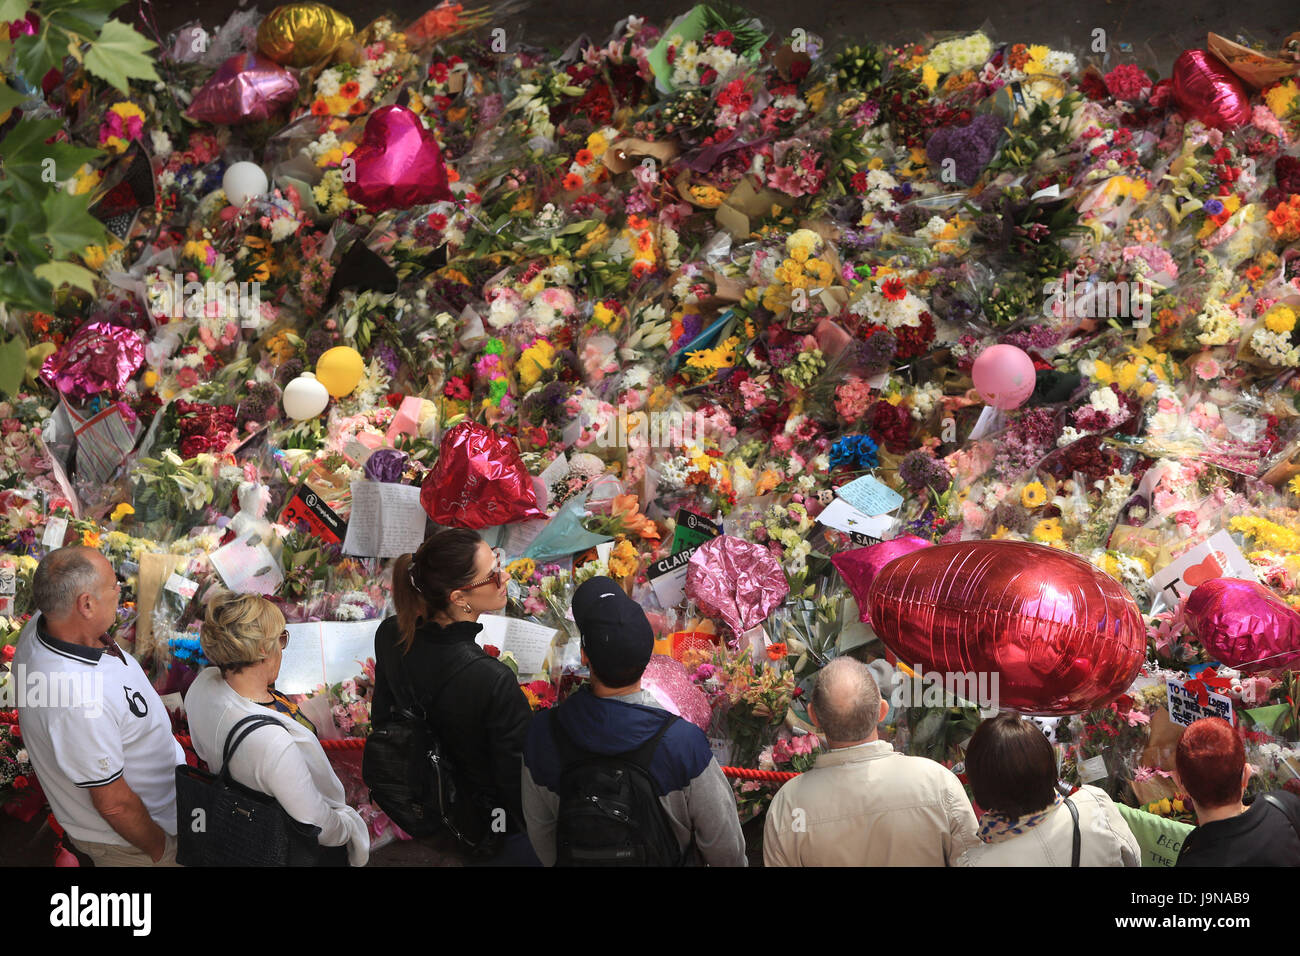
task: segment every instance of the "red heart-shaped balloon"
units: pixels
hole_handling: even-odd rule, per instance
[[[1249,121],[1251,113],[1249,95],[1241,81],[1224,63],[1207,50],[1185,50],[1176,60],[1172,77],[1174,96],[1181,112],[1188,117],[1197,119],[1208,126],[1223,130],[1235,129]]]
[[[406,107],[392,105],[377,109],[369,116],[360,145],[349,157],[355,164],[355,179],[345,179],[345,188],[349,198],[373,212],[389,209],[400,209],[454,198],[449,189],[447,172],[434,134],[425,128],[418,115]]]
[[[1196,587],[1203,583],[1223,576],[1225,565],[1222,555],[1218,552],[1212,552],[1201,562],[1188,568],[1184,573],[1183,578],[1184,583],[1191,587]]]

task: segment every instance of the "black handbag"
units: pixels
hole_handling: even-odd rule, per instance
[[[274,716],[249,715],[236,723],[225,740],[221,770],[217,775],[183,764],[176,768],[178,864],[188,867],[237,866],[302,866],[337,865],[338,852],[347,848],[323,847],[317,842],[322,828],[292,819],[274,798],[233,781],[229,773],[230,760],[243,740],[257,728],[267,725],[284,726]]]
[[[462,671],[484,657],[477,656],[456,668],[440,684],[427,709],[419,704],[418,697],[408,685],[407,705],[394,707],[392,718],[367,737],[363,753],[362,778],[370,790],[370,798],[405,832],[414,837],[430,837],[445,829],[465,847],[481,855],[494,853],[502,835],[492,828],[491,809],[481,794],[469,788],[429,719],[444,691]]]

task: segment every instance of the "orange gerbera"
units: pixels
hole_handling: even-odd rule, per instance
[[[332,115],[330,109],[327,103],[322,99],[317,99],[312,103],[311,110],[312,115],[320,117]]]
[[[590,150],[585,148],[577,151],[575,158],[575,162],[579,165],[585,167],[589,166],[594,160],[594,155]]]
[[[575,173],[569,173],[564,178],[562,185],[563,189],[567,191],[574,191],[581,188],[584,181],[582,177]]]
[[[779,661],[787,656],[787,647],[785,643],[772,643],[766,647],[766,653],[769,659],[773,661]]]
[[[349,108],[349,115],[360,115],[366,111],[366,104],[364,100],[357,99],[353,101]]]
[[[339,91],[340,95],[350,99],[354,99],[358,97],[360,93],[360,87],[358,82],[354,80],[345,82],[340,86]]]

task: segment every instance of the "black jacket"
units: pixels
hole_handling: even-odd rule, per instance
[[[1185,838],[1176,867],[1300,866],[1300,797],[1285,791],[1275,791],[1271,793],[1289,810],[1282,811],[1261,796],[1257,796],[1248,809],[1238,816],[1200,825]]]
[[[445,748],[464,774],[466,784],[482,791],[508,812],[509,832],[522,832],[521,782],[522,750],[532,713],[513,672],[476,645],[475,637],[482,628],[478,623],[459,622],[445,628],[428,621],[417,629],[412,650],[402,655],[396,616],[381,623],[376,635],[376,679],[372,710],[373,726],[382,727],[396,706],[408,704],[407,688],[413,686]],[[464,667],[442,691],[431,712],[432,696],[452,672]]]

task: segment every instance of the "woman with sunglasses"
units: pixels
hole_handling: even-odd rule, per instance
[[[201,649],[212,664],[197,677],[186,695],[185,702],[194,749],[214,773],[221,769],[225,740],[236,723],[247,716],[273,714],[284,728],[268,725],[256,728],[241,743],[231,759],[230,775],[238,783],[275,798],[293,820],[320,827],[319,844],[333,849],[322,854],[321,865],[366,865],[370,846],[367,826],[357,811],[346,803],[344,791],[319,741],[311,721],[290,700],[273,687],[289,637],[284,617],[275,604],[260,595],[219,592],[208,601],[200,636]]]
[[[507,602],[507,579],[498,554],[472,529],[443,529],[428,537],[414,554],[399,557],[393,565],[393,591],[396,614],[382,622],[376,634],[376,683],[372,709],[373,726],[380,729],[397,708],[408,708],[417,701],[462,778],[460,783],[474,792],[485,813],[504,810],[505,837],[478,847],[480,860],[498,865],[539,865],[526,835],[521,808],[521,755],[531,711],[512,671],[477,645],[480,615],[500,611]]]

